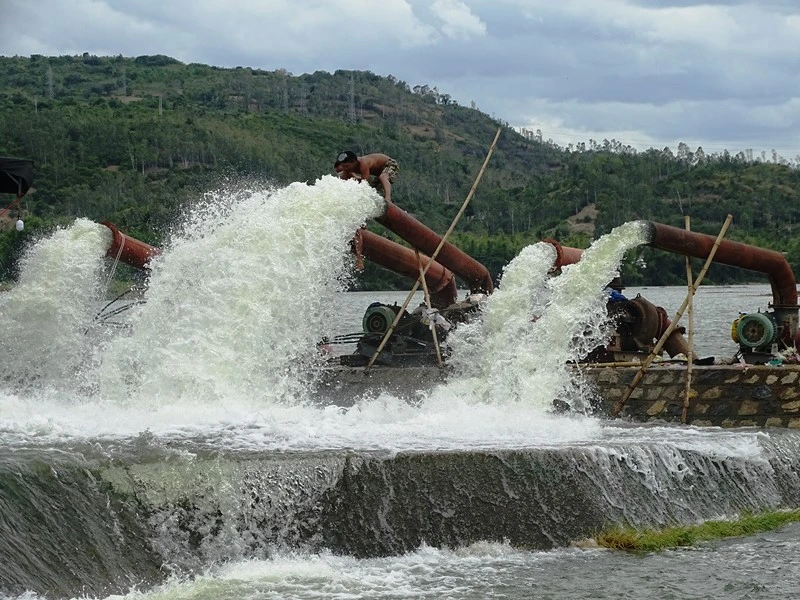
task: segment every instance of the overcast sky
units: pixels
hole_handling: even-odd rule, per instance
[[[0,55],[69,54],[126,55],[165,54],[186,62],[198,62],[227,67],[284,68],[296,75],[319,70],[354,69],[395,76],[411,85],[433,85],[467,107],[473,100],[481,110],[513,125],[538,129],[559,144],[611,137],[641,148],[670,146],[674,150],[680,140],[706,151],[773,150],[791,160],[800,154],[800,0],[722,0],[705,3],[685,0],[179,0],[0,0]]]

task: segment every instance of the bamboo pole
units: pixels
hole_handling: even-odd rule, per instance
[[[614,362],[590,363],[581,363],[578,365],[582,368],[615,368],[634,367],[638,367],[642,365],[641,361],[618,361]]]
[[[457,214],[435,250],[432,254],[421,275],[421,279],[423,279],[428,270],[462,216],[472,198],[480,180],[486,168],[495,148],[501,132],[502,128],[498,128],[496,134],[485,159],[477,176],[465,200]],[[420,285],[420,278],[418,278],[386,334],[365,368],[364,373],[368,374],[375,361],[393,333],[411,299],[418,289]]]
[[[620,361],[596,363],[575,363],[574,366],[579,366],[583,369],[600,368],[616,368],[639,367],[643,364],[643,361],[636,360],[632,361]],[[664,361],[675,364],[682,362],[683,361]]]
[[[430,312],[432,308],[429,291],[427,285],[424,275],[423,267],[419,251],[415,249],[420,277],[420,279],[423,289],[425,301],[427,308]],[[442,359],[441,352],[438,340],[438,336],[435,323],[431,321],[431,330],[436,353],[437,365],[439,368],[443,368],[444,364]]]
[[[620,400],[613,408],[611,414],[613,416],[617,416],[624,406],[630,396],[639,383],[655,357],[659,354],[669,336],[677,327],[678,322],[694,294],[701,283],[732,220],[732,215],[728,214],[720,232],[716,239],[707,259],[702,269],[694,283],[689,286],[689,290],[686,298],[677,312],[671,324],[663,334],[650,354],[642,364],[634,379],[628,387]]]
[[[685,388],[685,394],[682,412],[681,420],[683,424],[687,424],[688,412],[692,392],[691,387],[693,371],[694,345],[693,347],[694,338],[693,293],[688,305],[688,342],[689,352],[687,358],[687,366]],[[691,288],[693,281],[693,276],[690,257],[687,255],[685,258],[687,281],[688,288]],[[687,214],[685,218],[685,229],[690,232],[690,218]]]

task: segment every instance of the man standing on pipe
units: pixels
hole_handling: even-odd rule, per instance
[[[377,153],[365,155],[359,158],[353,151],[343,151],[337,157],[334,167],[340,178],[345,179],[358,178],[361,182],[365,181],[376,189],[383,188],[385,200],[391,203],[391,195],[392,185],[399,171],[399,164],[388,155]]]

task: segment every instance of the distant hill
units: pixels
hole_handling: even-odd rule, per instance
[[[29,232],[80,216],[113,222],[134,236],[157,245],[182,205],[229,177],[268,180],[277,184],[312,180],[331,171],[333,159],[341,149],[388,153],[399,161],[402,171],[393,195],[397,203],[436,230],[445,231],[471,186],[498,126],[503,128],[499,144],[476,195],[454,237],[456,243],[482,261],[496,274],[523,246],[549,235],[568,245],[583,246],[622,222],[642,218],[683,226],[682,214],[692,215],[694,229],[715,234],[729,211],[735,218],[730,237],[786,251],[796,270],[800,262],[796,230],[800,214],[800,174],[778,156],[710,155],[687,147],[639,152],[612,139],[563,149],[533,132],[518,132],[472,107],[459,106],[445,91],[360,71],[319,72],[295,76],[282,70],[226,69],[197,64],[184,64],[166,56],[102,57],[86,55],[54,57],[0,57],[0,154],[36,160],[36,186],[25,199]],[[633,257],[624,270],[631,283],[683,283],[683,264],[675,257],[655,257],[644,249],[647,262],[658,267],[642,272],[633,267]],[[22,236],[0,229],[0,277],[8,277]],[[370,287],[399,285],[396,278],[371,268],[363,280]],[[716,281],[742,280],[750,275],[716,267],[710,277]]]

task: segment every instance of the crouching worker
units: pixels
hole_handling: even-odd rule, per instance
[[[334,167],[340,178],[345,179],[356,178],[365,181],[378,190],[383,189],[385,201],[391,202],[392,184],[395,180],[399,171],[399,165],[395,160],[384,154],[377,153],[365,155],[359,158],[353,151],[346,151],[339,154],[335,162]]]

